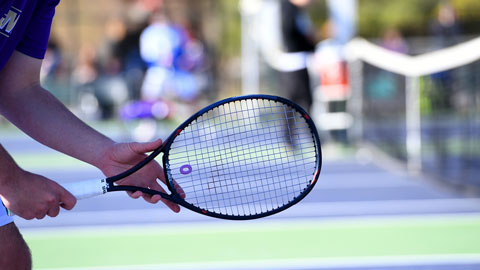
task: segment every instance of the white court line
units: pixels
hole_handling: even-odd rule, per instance
[[[313,203],[302,202],[283,212],[271,217],[264,220],[311,218],[329,219],[337,217],[357,217],[361,215],[398,216],[426,214],[471,213],[480,213],[480,199],[470,198],[466,199],[444,199],[410,200],[370,201],[338,202],[311,202]],[[189,223],[202,221],[219,222],[224,222],[219,220],[204,216],[185,209],[179,214],[175,214],[165,207],[160,208],[140,209],[134,209],[99,211],[64,211],[56,218],[45,218],[41,220],[35,220],[27,221],[15,216],[15,222],[22,230],[43,227],[57,228],[67,226],[111,225],[120,224],[138,224],[153,223],[157,224],[180,223]]]
[[[100,236],[132,234],[139,235],[166,234],[173,235],[171,234],[226,232],[252,232],[294,230],[309,228],[325,229],[332,228],[338,229],[345,228],[363,228],[397,226],[417,224],[422,225],[451,225],[462,224],[466,222],[478,222],[480,219],[480,213],[467,213],[465,214],[442,214],[420,215],[392,216],[376,216],[346,217],[327,219],[316,218],[284,219],[263,219],[241,222],[233,222],[229,221],[219,222],[204,221],[200,222],[162,223],[156,223],[109,225],[73,226],[28,228],[21,230],[25,237],[32,239],[61,238],[67,235],[70,237]]]
[[[256,269],[269,270],[284,270],[307,269],[331,269],[354,268],[379,267],[426,266],[457,265],[465,265],[480,264],[480,254],[443,254],[439,255],[422,255],[400,256],[383,256],[357,257],[298,259],[264,260],[240,261],[218,262],[202,262],[169,264],[145,265],[111,266],[80,267],[62,268],[43,268],[34,270],[119,270],[208,270],[252,270]]]

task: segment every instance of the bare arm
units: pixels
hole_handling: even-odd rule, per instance
[[[16,51],[0,73],[0,113],[5,116],[8,120],[34,139],[56,150],[98,167],[102,156],[114,143],[113,141],[91,128],[76,117],[60,102],[47,91],[40,86],[39,75],[41,60],[30,57]]]
[[[55,182],[42,176],[24,170],[19,167],[0,144],[0,198],[8,209],[12,211],[16,214],[26,219],[31,219],[35,218],[40,219],[48,215],[52,217],[57,216],[60,210],[60,206],[69,210],[73,208],[76,203],[76,199],[67,191]]]
[[[117,143],[88,126],[70,112],[66,107],[47,91],[40,86],[39,75],[41,60],[30,57],[19,52],[15,52],[7,64],[0,72],[0,113],[27,134],[36,140],[56,150],[88,163],[100,169],[105,175],[110,176],[120,173],[136,164],[145,158],[145,152],[152,151],[161,145],[161,140],[150,143]],[[65,190],[54,182],[43,177],[24,171],[13,163],[6,162],[11,158],[2,148],[0,152],[0,166],[7,166],[18,173],[12,176],[4,176],[0,171],[0,197],[12,211],[26,218],[41,218],[47,214],[58,215],[58,204],[70,209],[75,204],[75,200],[71,194],[65,197]],[[155,162],[151,162],[136,174],[125,179],[121,182],[154,189],[164,192],[163,188],[157,183],[157,178],[166,183],[161,166]],[[128,195],[134,198],[142,197],[150,203],[155,203],[161,200],[176,213],[180,210],[178,205],[164,200],[158,195],[151,196],[140,192],[136,192]],[[37,205],[45,205],[33,214],[21,215]],[[36,201],[30,199],[28,194],[35,194]],[[33,181],[42,179],[47,181]]]

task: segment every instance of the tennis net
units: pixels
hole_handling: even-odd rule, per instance
[[[461,188],[472,188],[480,190],[480,129],[480,49],[480,37],[455,46],[429,53],[416,56],[411,56],[395,53],[362,39],[353,40],[347,47],[352,95],[349,108],[356,120],[350,133],[357,142],[365,142],[404,162],[410,171],[423,172]]]

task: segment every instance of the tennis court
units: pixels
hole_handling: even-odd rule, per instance
[[[168,269],[174,266],[182,266],[201,264],[208,270],[210,264],[235,269],[237,263],[244,263],[242,267],[263,269],[256,262],[270,269],[286,263],[295,269],[304,269],[306,265],[295,266],[294,262],[306,260],[313,266],[322,268],[322,263],[335,262],[341,266],[341,260],[348,259],[352,265],[352,261],[381,260],[388,266],[388,261],[418,259],[433,262],[443,256],[454,261],[464,258],[480,264],[480,246],[477,241],[480,237],[480,215],[472,215],[453,217],[449,216],[429,217],[346,219],[328,221],[315,219],[307,220],[237,223],[229,224],[203,223],[193,226],[186,224],[137,226],[66,229],[33,232],[25,234],[33,252],[37,269],[49,269],[75,267],[82,269],[86,267],[123,267],[131,269],[146,267],[153,269]]]
[[[304,201],[284,212],[266,219],[240,222],[222,221],[196,214],[184,209],[180,214],[171,213],[163,206],[146,204],[139,200],[131,200],[122,193],[80,201],[73,212],[63,212],[58,218],[30,221],[16,220],[32,250],[36,269],[266,269],[424,269],[474,269],[480,265],[480,200],[461,196],[431,182],[371,163],[361,163],[348,151],[341,152],[325,147],[326,159],[318,185]],[[64,158],[25,138],[13,137],[4,144],[23,166],[42,173],[62,182],[95,177],[99,173],[91,168]],[[32,155],[51,165],[40,166],[29,158],[22,158]]]
[[[58,6],[52,30],[53,43],[46,58],[47,69],[42,72],[42,84],[83,119],[92,119],[96,128],[114,139],[144,141],[155,137],[173,122],[183,120],[206,103],[231,95],[262,94],[285,95],[284,73],[301,71],[311,83],[303,94],[312,94],[308,119],[315,120],[323,145],[323,166],[317,184],[305,199],[285,211],[263,219],[244,221],[227,221],[204,216],[185,209],[176,215],[161,204],[152,205],[140,200],[133,200],[121,192],[79,201],[72,211],[62,211],[58,217],[29,221],[14,217],[31,250],[35,270],[184,270],[188,269],[249,270],[281,269],[324,270],[480,270],[480,139],[480,61],[478,29],[480,6],[471,1],[451,1],[458,12],[451,15],[466,32],[450,36],[428,31],[448,8],[435,1],[382,1],[319,1],[305,14],[293,20],[304,30],[313,26],[319,35],[313,52],[284,51],[281,6],[279,0],[198,1],[126,1],[106,0],[96,5],[83,1],[64,1]],[[51,150],[33,141],[0,119],[1,144],[23,168],[63,183],[104,177],[97,169]],[[234,122],[216,126],[206,121],[209,130],[217,130],[205,152],[195,153],[198,160],[219,156],[230,158],[236,147],[216,148],[217,134],[224,141],[239,124]],[[170,42],[172,48],[141,38],[156,16],[159,9],[172,16],[164,22],[169,35],[157,39]],[[265,140],[263,147],[253,146],[253,152],[237,154],[253,165],[246,170],[263,172],[274,160],[253,160],[257,153],[276,153],[271,141]],[[285,134],[264,128],[242,144],[251,145],[272,133]],[[256,184],[255,174],[234,175],[238,188],[247,180]],[[191,168],[187,147],[176,170],[185,176],[181,168]],[[204,129],[198,129],[183,142],[195,144]],[[394,44],[388,44],[388,30],[398,31]],[[300,164],[291,173],[302,176],[307,165]],[[232,160],[216,164],[219,172],[231,166]],[[142,55],[142,43],[149,45],[147,50],[160,55]],[[209,178],[202,170],[188,176]],[[142,99],[155,93],[154,102]],[[319,16],[310,24],[307,15]],[[268,185],[275,176],[263,178]],[[8,28],[17,21],[4,21]],[[157,63],[169,62],[167,66],[153,66]]]

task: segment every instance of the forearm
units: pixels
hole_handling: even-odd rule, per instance
[[[1,195],[4,188],[1,187],[3,187],[7,184],[10,179],[15,179],[15,176],[20,169],[13,159],[9,154],[3,147],[4,146],[0,145],[0,195]]]
[[[115,143],[113,141],[90,127],[84,123],[74,115],[59,101],[52,95],[38,84],[34,84],[17,91],[4,91],[0,98],[0,112],[12,123],[34,139],[56,150],[83,161],[98,167],[100,159],[105,151]]]
[[[4,148],[0,144],[0,199],[5,206],[16,215],[27,219],[31,219],[35,218],[40,219],[47,215],[54,217],[58,215],[60,206],[69,210],[73,208],[76,202],[75,197],[62,187],[55,182],[42,176],[31,173],[20,168]]]

